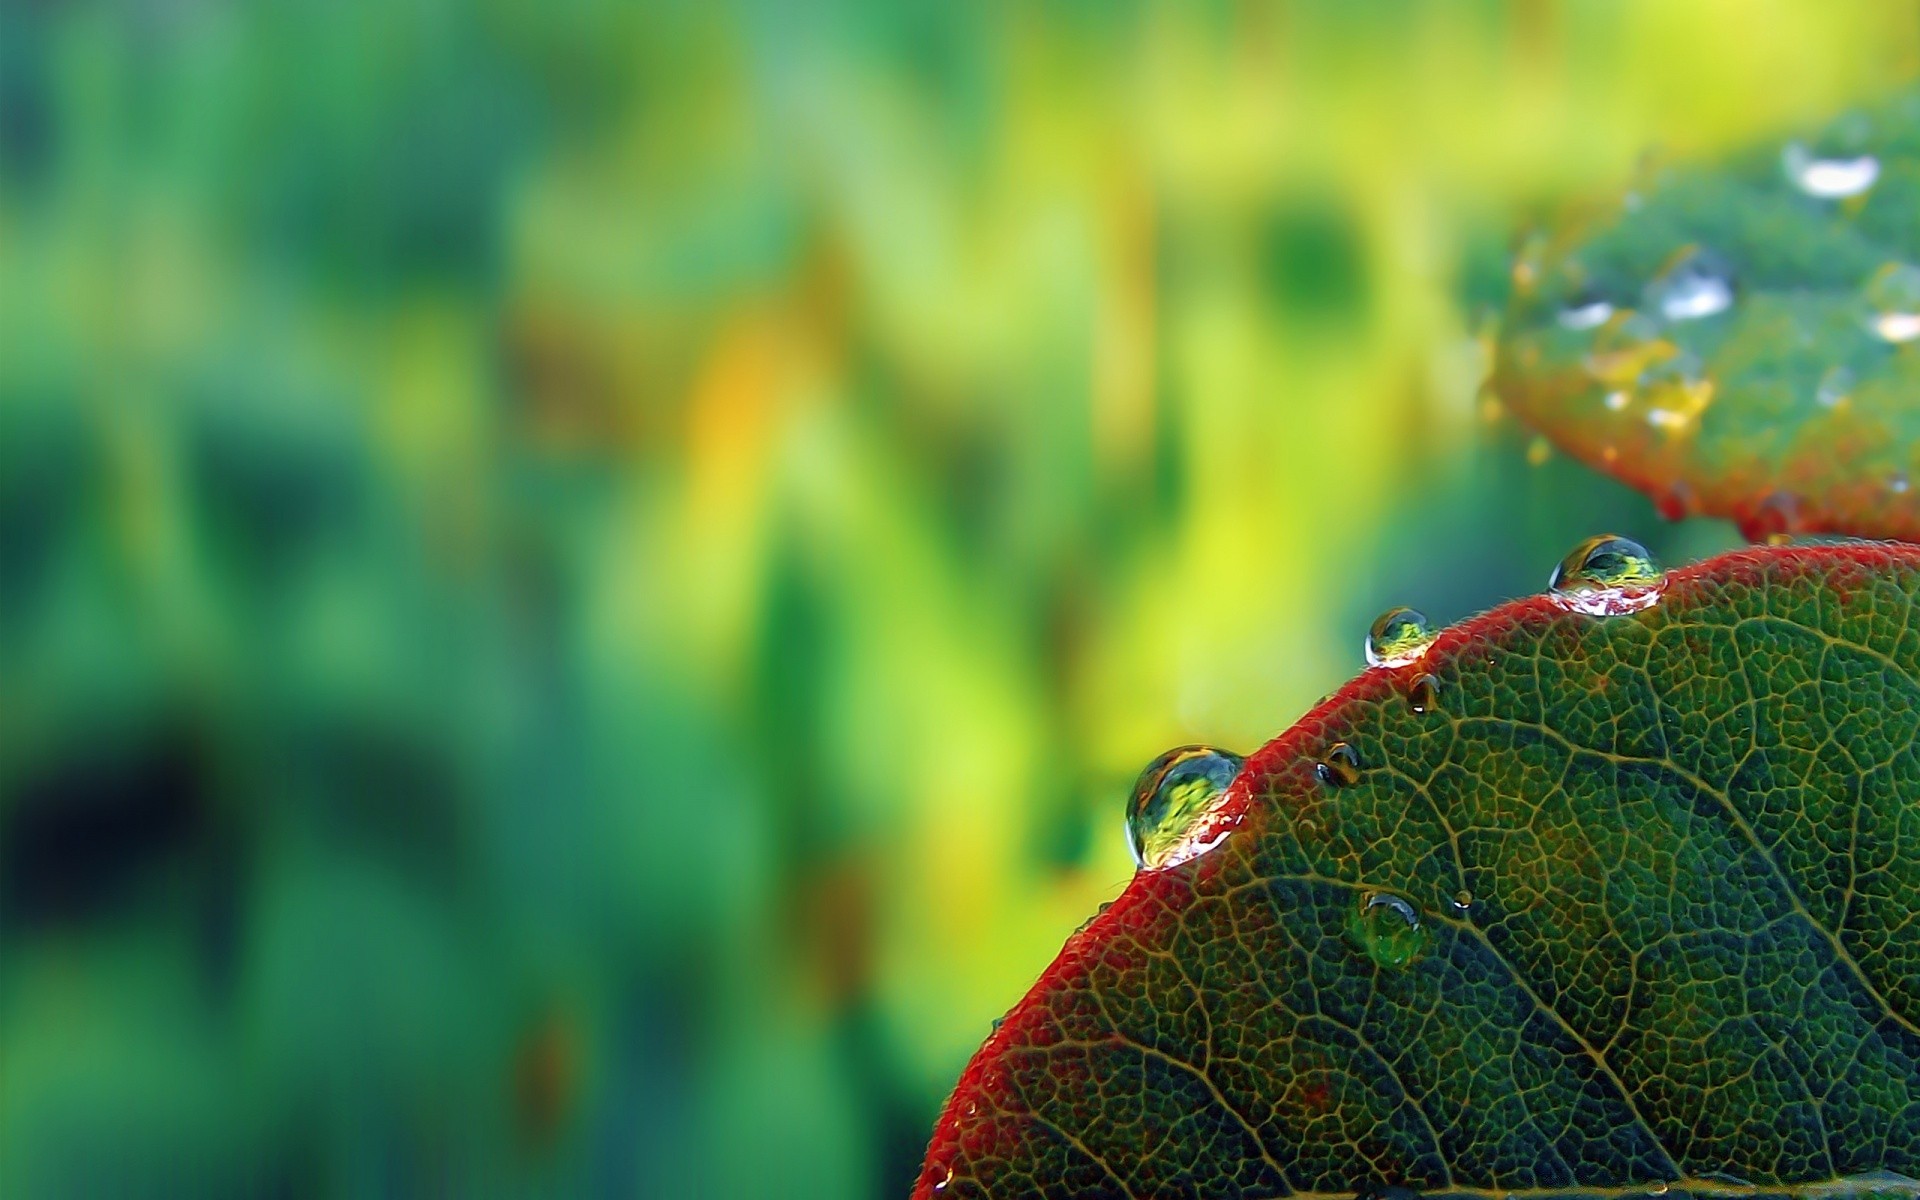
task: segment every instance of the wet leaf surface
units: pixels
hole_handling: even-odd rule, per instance
[[[1080,932],[969,1064],[935,1130],[917,1196],[1271,1196],[1409,1189],[1466,1196],[1806,1194],[1845,1180],[1845,1191],[1913,1195],[1920,1168],[1920,758],[1920,549],[1855,545],[1741,550],[1671,574],[1657,604],[1621,615],[1591,616],[1536,596],[1445,630],[1416,662],[1368,671],[1249,758],[1224,799],[1233,832],[1217,847],[1167,870],[1140,872],[1115,903]],[[1317,769],[1339,743],[1353,748],[1357,777],[1332,778]]]
[[[1722,162],[1649,167],[1628,193],[1524,248],[1518,259],[1492,386],[1507,406],[1565,451],[1643,491],[1671,518],[1696,513],[1732,518],[1751,539],[1807,531],[1920,540],[1920,390],[1920,116],[1920,93],[1869,111],[1848,114],[1812,136],[1769,143]]]

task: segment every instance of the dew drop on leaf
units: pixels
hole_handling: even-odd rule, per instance
[[[1842,199],[1863,193],[1877,181],[1880,171],[1879,159],[1869,154],[1846,158],[1817,157],[1803,143],[1795,142],[1784,148],[1782,155],[1782,166],[1788,177],[1802,193],[1820,199]]]
[[[1871,311],[1868,321],[1870,328],[1883,340],[1893,343],[1904,343],[1920,336],[1920,268],[1907,263],[1889,262],[1877,271],[1864,287],[1864,298]]]
[[[1667,1194],[1669,1190],[1669,1184],[1663,1180],[1657,1180],[1651,1184],[1648,1190],[1654,1196],[1663,1196]]]
[[[1360,777],[1360,760],[1357,751],[1347,742],[1337,742],[1329,749],[1325,758],[1315,765],[1315,773],[1321,782],[1328,785],[1341,787],[1350,786],[1358,782]]]
[[[1408,607],[1395,607],[1381,614],[1372,624],[1365,640],[1364,651],[1367,663],[1374,667],[1395,668],[1411,664],[1422,656],[1435,638],[1423,613]]]
[[[1423,715],[1437,708],[1439,683],[1433,674],[1421,674],[1408,685],[1407,700],[1412,711],[1418,715]]]
[[[1242,757],[1213,747],[1192,745],[1175,748],[1154,759],[1138,777],[1129,800],[1126,825],[1129,847],[1138,866],[1148,870],[1160,870],[1180,864],[1218,845],[1232,827],[1214,819],[1219,802],[1244,762]]]
[[[1453,905],[1457,910],[1465,911],[1471,907],[1474,897],[1471,891],[1463,888],[1456,892],[1453,898]]]
[[[1669,321],[1697,320],[1719,314],[1731,307],[1733,300],[1732,274],[1712,254],[1690,246],[1676,256],[1665,269],[1647,286],[1650,305]]]
[[[1567,555],[1555,568],[1549,580],[1549,594],[1554,603],[1566,610],[1600,616],[1616,615],[1644,610],[1658,602],[1665,580],[1664,573],[1644,546],[1618,535],[1606,534],[1587,539]]]
[[[1392,969],[1404,968],[1414,960],[1426,946],[1429,934],[1421,922],[1419,912],[1409,900],[1390,892],[1368,891],[1359,897],[1350,931],[1359,946],[1377,965]]]

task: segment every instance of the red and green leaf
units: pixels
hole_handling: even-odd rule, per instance
[[[1649,494],[1670,518],[1696,513],[1732,518],[1754,539],[1777,533],[1826,532],[1920,540],[1920,414],[1920,154],[1920,95],[1910,95],[1870,113],[1851,113],[1812,138],[1769,144],[1722,163],[1654,169],[1624,200],[1529,247],[1518,260],[1493,383],[1503,402],[1563,450]],[[1727,293],[1674,291],[1690,279],[1724,282]]]
[[[1249,759],[1225,796],[1238,827],[1216,848],[1170,869],[1139,873],[1116,902],[1078,934],[970,1063],[937,1124],[917,1196],[1285,1196],[1399,1188],[1471,1196],[1656,1192],[1810,1194],[1834,1187],[1915,1195],[1920,1167],[1920,665],[1920,549],[1847,545],[1741,551],[1672,573],[1660,602],[1640,612],[1601,618],[1563,610],[1546,597],[1516,601],[1445,631],[1415,664],[1367,671]],[[1314,769],[1341,742],[1357,750],[1358,778]],[[1407,696],[1428,675],[1436,702],[1417,712]]]

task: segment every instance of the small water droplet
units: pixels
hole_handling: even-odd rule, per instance
[[[1177,865],[1215,847],[1231,830],[1231,826],[1216,819],[1218,804],[1245,761],[1239,756],[1208,746],[1194,745],[1173,748],[1152,761],[1137,779],[1129,799],[1126,825],[1129,847],[1138,866],[1148,870],[1160,870]]]
[[[1805,194],[1822,199],[1840,199],[1862,194],[1876,182],[1880,172],[1880,162],[1872,154],[1843,158],[1816,157],[1803,143],[1795,142],[1786,146],[1782,154],[1782,166],[1789,179]]]
[[[1422,674],[1414,679],[1408,687],[1407,698],[1411,710],[1417,715],[1423,715],[1437,708],[1439,685],[1437,678],[1431,674]]]
[[[1426,617],[1417,610],[1402,606],[1387,610],[1372,623],[1364,644],[1365,659],[1370,666],[1395,668],[1407,665],[1419,659],[1433,642],[1435,635],[1430,629]]]
[[[1815,399],[1820,406],[1827,408],[1837,408],[1846,403],[1854,386],[1855,380],[1853,372],[1844,366],[1837,365],[1828,369],[1822,376],[1816,388]]]
[[[1457,909],[1463,911],[1467,910],[1471,907],[1474,897],[1470,890],[1463,888],[1456,892],[1453,898],[1453,906]]]
[[[1653,1196],[1664,1196],[1668,1194],[1670,1187],[1667,1181],[1663,1180],[1656,1180],[1650,1186],[1648,1190]]]
[[[1552,455],[1552,445],[1544,435],[1536,435],[1530,442],[1526,452],[1526,459],[1529,465],[1536,467],[1542,466],[1549,461]]]
[[[1695,503],[1694,494],[1690,486],[1683,480],[1676,480],[1661,493],[1656,500],[1656,509],[1662,518],[1669,521],[1677,521],[1683,519],[1692,513]]]
[[[1629,406],[1631,399],[1630,394],[1622,390],[1613,390],[1606,394],[1603,401],[1606,408],[1610,411],[1620,412]]]
[[[1714,254],[1696,247],[1688,247],[1673,258],[1668,265],[1647,287],[1648,298],[1654,308],[1670,321],[1689,321],[1714,316],[1727,310],[1733,303],[1732,273]]]
[[[1871,329],[1884,340],[1893,343],[1904,343],[1920,336],[1920,268],[1906,263],[1889,262],[1879,269],[1863,288],[1864,297],[1872,312],[1867,322]]]
[[[1378,966],[1394,969],[1406,968],[1425,948],[1430,936],[1421,921],[1418,909],[1404,897],[1389,892],[1369,891],[1360,895],[1348,930],[1360,947]]]
[[[1347,742],[1338,742],[1329,748],[1325,758],[1315,765],[1316,775],[1323,784],[1340,787],[1351,786],[1360,780],[1360,761],[1357,751]]]
[[[990,1020],[990,1032],[997,1032],[1004,1023],[1005,1017],[995,1017]]]
[[[1801,507],[1796,497],[1787,492],[1775,492],[1768,495],[1753,512],[1740,518],[1737,523],[1741,535],[1753,543],[1783,544],[1802,528]]]
[[[1642,611],[1658,602],[1666,576],[1646,549],[1629,539],[1609,534],[1590,538],[1576,547],[1554,568],[1549,581],[1550,598],[1565,610],[1603,616]]]
[[[1904,472],[1896,472],[1889,480],[1889,489],[1896,494],[1904,494],[1909,490],[1910,484],[1908,475]]]
[[[941,1173],[932,1186],[933,1191],[943,1191],[950,1185],[955,1175],[954,1169],[950,1164],[941,1169]]]
[[[1564,328],[1577,331],[1592,329],[1602,325],[1614,315],[1615,309],[1613,305],[1604,300],[1595,299],[1573,303],[1562,309],[1557,316],[1558,323]]]

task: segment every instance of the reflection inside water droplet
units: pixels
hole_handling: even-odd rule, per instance
[[[1846,158],[1818,158],[1802,143],[1794,142],[1785,147],[1782,154],[1782,166],[1789,179],[1805,194],[1822,199],[1839,199],[1858,195],[1874,185],[1880,173],[1880,162],[1872,154]]]
[[[1241,757],[1209,746],[1195,745],[1174,748],[1155,759],[1139,776],[1130,795],[1126,825],[1129,847],[1138,866],[1156,871],[1177,865],[1215,847],[1231,830],[1231,824],[1217,820],[1219,803],[1244,762]]]
[[[1555,568],[1549,579],[1549,597],[1565,610],[1601,616],[1616,615],[1644,610],[1658,602],[1666,576],[1645,548],[1626,538],[1609,534],[1591,538],[1577,546]]]
[[[1323,784],[1340,787],[1351,786],[1360,780],[1360,760],[1357,751],[1347,742],[1337,742],[1330,747],[1324,760],[1315,765],[1316,775]]]
[[[1349,932],[1358,945],[1377,965],[1391,969],[1405,968],[1425,949],[1430,935],[1421,922],[1418,909],[1404,897],[1389,892],[1367,891],[1359,896]]]
[[[1437,708],[1439,685],[1437,678],[1431,674],[1421,674],[1408,685],[1407,700],[1412,711],[1417,715],[1423,715]]]
[[[1364,652],[1367,663],[1374,667],[1396,668],[1410,664],[1422,656],[1435,639],[1424,614],[1409,607],[1395,607],[1384,612],[1372,623],[1364,644]]]
[[[1670,321],[1688,321],[1714,316],[1729,309],[1733,302],[1732,274],[1717,257],[1704,250],[1690,248],[1681,253],[1646,289],[1652,307]]]

